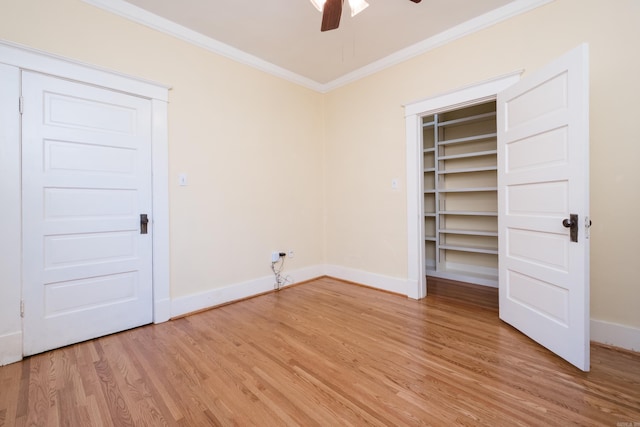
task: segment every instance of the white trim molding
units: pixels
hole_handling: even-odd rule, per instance
[[[171,304],[171,317],[175,318],[229,303],[256,296],[273,291],[274,287],[274,276],[265,276],[254,279],[172,299]],[[293,279],[288,286],[326,276],[345,281],[363,285],[372,288],[407,296],[407,289],[412,288],[407,280],[335,265],[317,265],[295,270],[286,274]]]
[[[0,240],[0,366],[20,360],[22,355],[21,285],[22,280],[21,251],[21,175],[20,117],[18,105],[20,94],[20,71],[17,67],[0,64],[0,207],[0,222],[2,229]],[[0,53],[0,63],[2,58]]]
[[[231,46],[154,14],[123,0],[83,0],[84,2],[137,23],[162,32],[209,51],[321,93],[326,93],[370,75],[408,60],[453,41],[549,3],[555,0],[515,0],[502,7],[496,9],[447,30],[344,75],[330,82],[323,84],[306,77],[300,75]]]
[[[338,279],[359,284],[381,290],[403,295],[407,295],[410,287],[408,280],[378,274],[336,265],[325,265],[324,269],[325,275]]]
[[[471,104],[475,104],[485,100],[495,99],[496,94],[503,89],[516,83],[520,78],[524,70],[520,69],[512,72],[479,82],[474,83],[449,91],[437,94],[431,97],[404,104],[405,110],[405,117],[416,115],[425,116],[446,110],[457,109]]]
[[[515,0],[502,7],[496,9],[458,25],[429,38],[394,53],[388,56],[347,74],[324,85],[323,92],[327,92],[401,63],[437,48],[491,26],[554,1],[555,0]]]
[[[486,101],[496,98],[497,93],[519,81],[522,70],[467,86],[426,99],[405,105],[406,131],[406,178],[407,200],[407,270],[409,287],[406,292],[409,297],[416,299],[424,298],[427,294],[424,248],[423,239],[424,234],[423,207],[423,192],[422,143],[421,139],[422,129],[422,117],[446,110],[453,109]]]
[[[170,316],[170,264],[169,207],[169,178],[168,174],[169,166],[168,127],[168,105],[166,101],[156,99],[152,99],[152,181],[153,193],[152,206],[153,216],[152,221],[153,235],[153,323],[160,323],[169,320]]]
[[[0,366],[1,366],[16,362],[22,359],[23,338],[22,331],[18,331],[0,336]]]
[[[322,91],[322,85],[310,79],[297,74],[250,54],[183,26],[138,7],[123,0],[83,0],[84,2],[132,21],[172,36],[191,44],[249,66],[316,91]]]
[[[171,317],[175,318],[229,303],[256,296],[273,291],[274,289],[274,277],[270,275],[197,293],[171,299]],[[286,273],[293,280],[285,286],[290,286],[317,278],[324,275],[323,266],[313,266],[305,268],[299,269]]]
[[[0,205],[4,207],[0,212],[0,222],[8,228],[0,242],[0,276],[3,286],[0,290],[0,364],[21,360],[23,351],[20,311],[21,285],[21,264],[19,255],[21,251],[21,203],[20,148],[18,100],[20,91],[20,70],[34,71],[131,94],[150,100],[152,107],[152,126],[153,222],[153,318],[156,323],[168,320],[170,316],[169,235],[168,129],[167,107],[169,86],[111,71],[16,44],[0,40],[0,93],[5,102],[0,104],[0,189]]]
[[[61,76],[71,80],[87,83],[106,88],[116,89],[120,91],[150,99],[157,99],[167,102],[169,86],[143,79],[127,75],[122,73],[46,52],[5,40],[0,40],[0,63],[14,66],[24,70],[34,71],[57,76]]]
[[[591,318],[590,324],[591,340],[600,343],[613,346],[632,351],[640,352],[640,328],[636,328],[611,322]]]

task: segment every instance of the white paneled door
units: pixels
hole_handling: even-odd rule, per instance
[[[499,272],[500,318],[582,370],[589,370],[589,220],[588,51],[585,44],[548,65],[541,71],[526,78],[498,95],[499,232],[500,267]]]
[[[22,81],[23,111],[22,125],[24,354],[29,355],[149,323],[152,319],[152,227],[143,223],[141,213],[151,220],[151,104],[149,100],[117,92],[30,72],[23,72]]]

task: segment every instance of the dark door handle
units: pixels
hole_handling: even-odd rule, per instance
[[[149,221],[148,216],[147,214],[140,214],[140,234],[147,234],[147,226]]]
[[[570,214],[570,218],[566,219],[568,218],[563,219],[562,224],[565,227],[570,229],[570,241],[573,242],[577,242],[578,240],[578,215],[576,214]]]

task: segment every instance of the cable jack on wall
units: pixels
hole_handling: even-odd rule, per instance
[[[291,277],[282,275],[286,253],[284,252],[273,252],[272,257],[271,268],[275,276],[275,282],[274,286],[275,290],[280,291],[281,287],[286,285],[287,283],[291,283]]]

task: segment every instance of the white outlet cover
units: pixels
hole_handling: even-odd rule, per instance
[[[187,174],[185,173],[180,173],[178,177],[179,185],[182,186],[187,186],[188,184]]]
[[[399,185],[399,179],[397,178],[395,178],[391,180],[391,188],[395,190],[396,189],[398,189]]]

